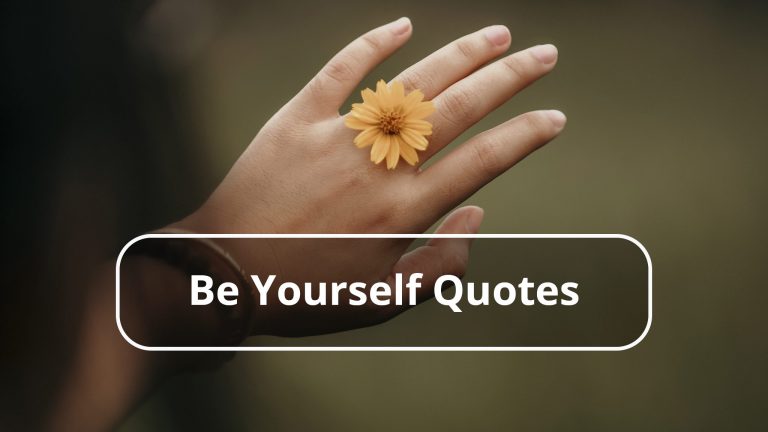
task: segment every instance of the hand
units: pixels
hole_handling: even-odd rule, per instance
[[[567,119],[558,111],[537,111],[524,114],[477,135],[424,170],[402,163],[394,170],[369,162],[369,149],[359,149],[352,143],[357,132],[346,128],[339,110],[364,77],[410,38],[413,27],[405,17],[360,36],[334,56],[306,86],[267,122],[208,201],[200,209],[175,226],[198,232],[265,233],[419,233],[427,229],[452,208],[560,133]],[[553,69],[558,53],[553,45],[535,46],[482,66],[508,50],[511,35],[504,26],[491,26],[452,42],[401,73],[393,80],[403,82],[407,91],[418,89],[435,104],[436,111],[429,120],[434,124],[428,148],[419,154],[421,163],[434,156],[459,135],[526,86]],[[395,272],[407,273],[416,270],[425,274],[423,294],[431,292],[427,284],[443,274],[464,274],[470,245],[469,239],[434,239],[425,246],[403,255],[410,242],[406,239],[359,240],[353,248],[348,242],[330,251],[327,239],[317,248],[319,240],[273,241],[266,255],[263,248],[245,247],[245,241],[221,241],[247,272],[263,275],[268,271],[290,276],[291,280],[385,280]],[[268,308],[257,310],[258,321],[254,333],[298,336],[350,329],[382,322],[403,311],[404,306],[380,307],[347,307],[332,321],[316,307],[284,306],[273,300]],[[483,215],[479,207],[465,207],[450,214],[436,232],[443,233],[477,233]]]

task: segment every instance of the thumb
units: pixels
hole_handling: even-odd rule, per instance
[[[417,304],[433,297],[433,287],[436,281],[440,276],[449,274],[461,277],[465,272],[467,267],[472,238],[431,238],[426,245],[418,248],[402,256],[393,268],[392,275],[387,279],[390,284],[394,279],[394,274],[401,273],[404,280],[408,280],[412,273],[422,273],[422,289],[418,290]],[[484,217],[484,209],[474,206],[467,206],[458,209],[451,213],[436,230],[435,234],[476,234]],[[388,313],[386,319],[390,319],[408,309],[411,305],[393,306]]]

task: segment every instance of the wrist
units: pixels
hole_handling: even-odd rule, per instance
[[[254,274],[264,275],[281,273],[281,267],[279,258],[281,242],[266,238],[256,239],[244,239],[240,237],[229,238],[208,238],[217,245],[228,255],[232,258],[246,278],[242,286],[241,297],[246,286],[254,304],[254,315],[250,335],[271,334],[274,309],[267,306],[256,304],[253,286],[249,275]],[[242,217],[238,216],[231,211],[209,200],[205,205],[183,219],[168,226],[167,229],[184,231],[190,234],[230,234],[273,233],[278,232],[269,224],[260,223],[261,216],[256,211],[248,211],[252,215],[247,224],[242,222]]]
[[[121,267],[121,303],[132,305],[127,308],[121,306],[121,310],[134,310],[133,315],[121,316],[126,334],[139,344],[150,346],[238,346],[251,331],[253,316],[253,297],[244,274],[235,261],[217,244],[210,239],[181,237],[192,233],[166,229],[156,232],[160,236],[143,239],[131,246],[124,258]],[[192,275],[201,275],[209,278],[217,286],[224,282],[231,282],[242,288],[235,305],[215,303],[207,305],[194,305],[190,301]]]

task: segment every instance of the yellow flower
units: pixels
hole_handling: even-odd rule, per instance
[[[377,84],[375,92],[368,88],[361,92],[363,103],[353,104],[351,112],[345,117],[345,125],[350,128],[361,131],[353,141],[358,148],[371,147],[371,161],[377,164],[386,159],[387,169],[395,169],[401,156],[409,165],[415,165],[419,159],[416,150],[423,151],[429,146],[427,138],[432,132],[432,124],[423,119],[434,112],[434,104],[430,101],[423,101],[424,96],[421,91],[415,90],[406,95],[402,83],[393,81],[388,85],[381,79]]]

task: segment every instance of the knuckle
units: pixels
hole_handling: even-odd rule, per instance
[[[552,123],[541,113],[526,113],[523,117],[526,127],[531,135],[535,137],[536,139],[541,140],[549,138],[552,133],[553,127]]]
[[[326,65],[323,69],[323,75],[332,81],[340,83],[353,79],[355,72],[349,59],[343,56],[341,57],[335,58]]]
[[[443,274],[449,274],[454,275],[458,277],[463,277],[468,263],[468,258],[464,253],[453,252],[443,256],[444,266]]]
[[[479,141],[472,146],[476,163],[482,171],[489,173],[497,172],[501,167],[501,158],[498,150],[499,146],[495,140],[486,137],[486,138]]]
[[[375,229],[382,233],[391,232],[400,232],[404,229],[408,228],[409,222],[412,218],[413,207],[415,203],[410,193],[403,193],[401,190],[397,195],[384,200],[375,212],[374,220],[372,224]]]
[[[445,93],[444,98],[441,104],[444,112],[444,117],[450,122],[455,124],[460,123],[471,116],[473,106],[473,102],[472,98],[467,91],[458,88]]]
[[[370,183],[370,171],[367,167],[353,166],[348,169],[348,175],[344,177],[341,183],[341,188],[348,191],[352,190],[356,190]]]
[[[393,204],[381,206],[378,210],[373,212],[373,216],[370,225],[372,230],[382,233],[389,232],[396,229],[400,216],[399,204],[395,202]]]
[[[528,68],[526,62],[521,59],[519,55],[514,54],[503,58],[502,63],[506,68],[515,78],[520,79],[524,79],[528,74],[527,72]]]
[[[415,69],[406,72],[400,81],[402,82],[404,86],[407,91],[412,91],[416,89],[423,89],[433,88],[434,79],[431,74],[425,73]]]
[[[455,48],[459,55],[460,55],[466,59],[473,60],[476,56],[476,50],[472,42],[468,39],[460,39],[455,42]]]
[[[325,86],[323,83],[323,76],[325,73],[321,68],[321,72],[315,77],[309,81],[304,90],[310,98],[315,99],[321,96]]]
[[[372,33],[368,33],[360,37],[360,41],[370,50],[375,52],[382,50],[382,43],[380,39],[376,35]]]

